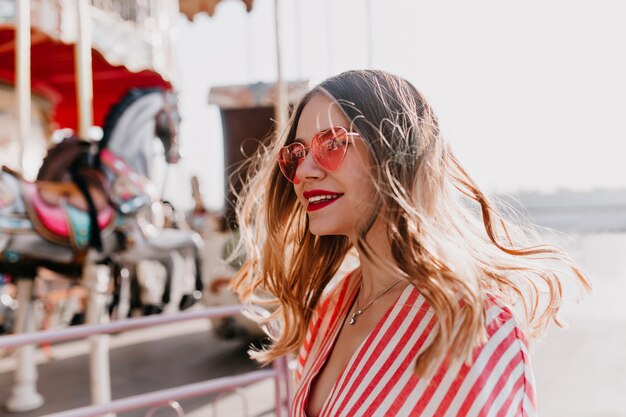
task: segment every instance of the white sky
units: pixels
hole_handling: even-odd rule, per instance
[[[520,189],[549,191],[559,188],[583,190],[599,187],[626,187],[626,1],[542,0],[519,2],[496,0],[449,1],[371,0],[373,22],[369,27],[364,0],[281,0],[283,66],[286,79],[309,79],[316,82],[343,70],[368,67],[370,50],[373,67],[401,74],[423,91],[438,113],[443,131],[467,169],[484,188],[492,192],[513,192]],[[182,206],[189,206],[189,174],[200,175],[207,205],[217,209],[223,203],[223,152],[219,111],[206,103],[210,86],[274,80],[276,71],[274,33],[274,0],[255,0],[253,11],[248,15],[240,1],[223,1],[212,18],[200,14],[192,24],[181,19],[178,36],[181,83],[182,134],[185,162],[170,174],[167,197]]]

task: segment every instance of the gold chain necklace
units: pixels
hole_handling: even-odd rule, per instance
[[[362,290],[363,286],[363,282],[361,282],[358,295],[355,301],[355,305],[354,312],[349,322],[350,325],[354,325],[358,316],[359,316],[373,304],[377,300],[387,293],[401,281],[400,278],[391,285],[379,293],[368,303],[360,309],[358,307],[358,299]]]

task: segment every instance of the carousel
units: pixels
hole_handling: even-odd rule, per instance
[[[198,299],[202,290],[200,256],[203,243],[196,232],[164,228],[162,209],[150,176],[153,142],[160,141],[166,163],[176,163],[180,159],[177,133],[180,120],[175,93],[176,71],[172,57],[171,33],[179,12],[177,3],[170,1],[153,2],[65,1],[39,0],[33,1],[3,2],[0,31],[0,82],[4,101],[16,100],[15,115],[7,105],[2,116],[14,121],[3,125],[3,168],[0,174],[0,271],[5,282],[11,281],[17,289],[14,334],[35,330],[33,307],[33,284],[44,271],[81,283],[88,293],[86,320],[90,324],[108,320],[109,290],[116,271],[127,271],[142,261],[153,260],[168,265],[174,253],[183,252],[195,258],[196,287],[180,304],[188,307]],[[33,345],[19,349],[13,389],[4,406],[11,412],[36,409],[45,401],[37,391],[37,376]],[[91,337],[92,402],[103,405],[111,400],[108,372],[108,336]],[[51,132],[60,128],[72,135],[51,140]],[[100,127],[101,137],[95,140],[94,126]],[[163,303],[170,301],[167,287],[163,294]]]
[[[212,15],[219,0],[175,0],[118,2],[103,0],[52,0],[14,1],[0,0],[0,117],[4,119],[0,140],[0,262],[0,288],[13,302],[0,305],[0,314],[14,309],[14,317],[1,323],[14,333],[28,333],[43,327],[34,314],[33,290],[45,275],[67,280],[68,288],[83,287],[86,323],[94,324],[131,316],[137,308],[144,314],[160,312],[171,302],[172,281],[182,275],[192,286],[177,301],[181,311],[200,301],[209,306],[235,303],[236,299],[225,286],[238,267],[222,263],[233,237],[227,226],[229,217],[204,210],[197,178],[193,184],[195,206],[183,226],[174,223],[152,182],[155,155],[171,165],[180,161],[178,131],[180,120],[176,100],[177,71],[173,54],[172,33],[180,12],[192,19],[198,12]],[[278,82],[270,86],[236,86],[217,89],[211,93],[211,101],[229,115],[238,108],[246,110],[230,122],[253,127],[260,138],[286,121],[287,103],[306,93],[307,83],[284,84],[278,71]],[[12,391],[3,404],[12,413],[40,408],[45,399],[38,393],[35,345],[19,347]],[[89,337],[92,404],[97,405],[111,403],[107,335]],[[137,281],[148,264],[148,274],[157,274],[149,265],[158,265],[164,276],[158,299],[147,303],[138,298]],[[225,338],[260,331],[242,316],[214,322],[214,329]],[[255,103],[241,98],[243,91],[264,99]],[[229,149],[238,139],[227,133],[224,140]],[[266,121],[258,125],[249,121],[260,116]],[[9,283],[16,289],[14,294],[5,293]],[[243,0],[248,11],[253,0]],[[266,115],[269,110],[277,124]]]

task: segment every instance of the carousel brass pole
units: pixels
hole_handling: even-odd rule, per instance
[[[78,134],[83,139],[88,139],[89,130],[93,123],[93,91],[92,68],[91,41],[91,20],[89,14],[89,5],[88,0],[77,0],[78,32],[78,36],[75,45],[75,60],[76,88],[78,108]]]
[[[91,41],[91,25],[90,6],[88,0],[77,0],[78,36],[75,46],[76,89],[78,108],[78,134],[84,140],[89,140],[89,130],[93,123],[93,91]],[[92,248],[88,253],[84,265],[82,279],[89,291],[89,299],[86,318],[88,324],[96,324],[108,321],[105,311],[106,300],[110,277],[110,271],[106,265],[98,265],[94,262],[98,256],[97,250]],[[90,377],[91,397],[93,405],[103,405],[111,402],[110,367],[109,360],[109,335],[96,335],[89,338],[90,352]],[[106,417],[113,417],[115,414],[106,414]]]
[[[287,122],[288,116],[288,99],[287,88],[282,75],[281,47],[280,36],[280,13],[279,0],[275,0],[275,35],[276,49],[277,71],[275,107],[276,131],[278,135],[282,134]]]
[[[15,50],[16,96],[16,106],[18,117],[18,152],[17,169],[22,172],[25,147],[30,134],[31,118],[30,44],[30,2],[26,0],[18,0],[16,6],[16,41]],[[17,354],[15,376],[10,395],[5,404],[6,409],[12,412],[22,412],[37,409],[44,403],[44,398],[37,392],[37,381],[38,377],[34,345],[27,345],[19,348]],[[33,278],[16,276],[18,307],[15,326],[16,333],[25,333],[35,331],[35,321],[32,300]]]
[[[23,170],[23,161],[26,143],[30,134],[31,120],[31,107],[30,52],[30,45],[31,41],[30,32],[30,2],[27,0],[19,0],[17,3],[17,18],[15,60],[16,64],[16,85],[17,89],[16,93],[19,129],[19,146],[17,168],[20,172]]]
[[[280,37],[281,32],[280,27],[280,13],[279,0],[275,0],[275,31],[277,71],[275,107],[276,129],[277,135],[281,135],[284,131],[286,127],[288,118],[289,102],[287,87],[282,74],[281,45]],[[277,400],[276,416],[281,417],[283,410],[283,405],[287,405],[287,410],[289,407],[290,395],[291,391],[291,379],[287,372],[282,385],[277,378],[276,392]]]

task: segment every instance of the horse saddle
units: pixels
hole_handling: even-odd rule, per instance
[[[73,182],[60,182],[44,181],[30,182],[20,178],[20,183],[22,194],[27,211],[35,229],[41,236],[55,243],[73,247],[80,250],[88,249],[92,227],[88,204],[80,190]],[[109,231],[115,226],[116,212],[109,204],[104,189],[93,184],[89,184],[88,189],[97,211],[97,225],[101,232]]]

